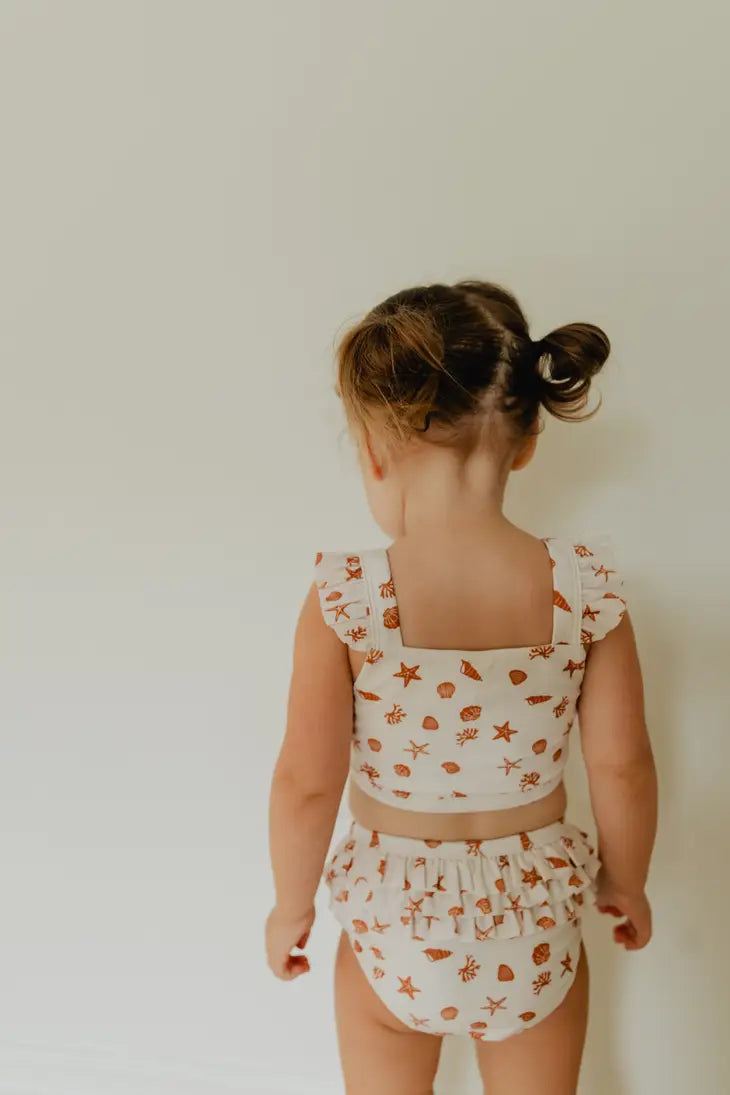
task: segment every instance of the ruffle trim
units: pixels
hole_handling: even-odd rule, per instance
[[[343,553],[318,553],[315,562],[315,582],[324,619],[334,630],[342,642],[359,650],[365,650],[372,641],[372,628],[368,598],[367,584],[364,578],[360,556]]]
[[[535,934],[580,918],[585,905],[593,900],[595,879],[601,864],[586,836],[572,826],[565,826],[565,836],[541,847],[528,846],[521,852],[503,856],[481,854],[478,841],[464,842],[464,855],[458,859],[429,856],[407,856],[386,850],[377,843],[364,848],[345,837],[329,861],[326,877],[333,913],[345,929],[356,934],[404,934],[423,940],[510,938]]]
[[[581,640],[588,645],[603,638],[619,624],[625,613],[626,602],[623,592],[623,579],[616,567],[615,548],[610,535],[592,537],[573,546],[578,563],[582,596]]]

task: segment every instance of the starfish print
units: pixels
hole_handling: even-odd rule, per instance
[[[572,959],[569,953],[567,953],[564,959],[561,960],[561,966],[564,968],[561,974],[561,978],[566,973],[573,974]]]
[[[407,906],[405,906],[404,911],[411,913],[411,915],[422,912],[422,906],[424,898],[416,899],[411,898]]]
[[[563,671],[569,671],[571,680],[575,671],[582,670],[585,668],[585,660],[578,662],[576,662],[571,659],[570,658]]]
[[[521,764],[518,762],[511,762],[508,758],[504,757],[505,764],[501,766],[497,766],[501,769],[505,770],[505,774],[508,776],[513,768],[517,769],[521,767]]]
[[[412,754],[414,760],[420,755],[431,755],[428,753],[429,743],[418,745],[410,738],[410,747],[403,750],[404,751]]]
[[[346,566],[346,581],[357,580],[362,578],[362,570],[360,566],[354,563]]]
[[[615,570],[608,569],[602,565],[597,568],[593,568],[596,577],[604,576],[607,583],[608,581],[609,575],[615,573]]]
[[[467,854],[470,855],[476,856],[480,855],[480,851],[483,841],[478,839],[474,840],[466,840],[467,848]]]
[[[415,994],[421,991],[421,990],[412,985],[411,977],[410,976],[406,978],[397,977],[401,984],[398,990],[398,993],[402,993],[408,995],[410,999],[415,999]]]
[[[390,928],[390,924],[380,924],[377,918],[374,919],[372,926],[372,931],[378,934],[383,934],[386,930]]]
[[[521,904],[521,897],[518,895],[517,897],[507,894],[509,904],[507,906],[510,911],[523,911],[523,908]]]
[[[475,936],[476,940],[481,941],[488,939],[494,930],[494,924],[485,929],[481,929],[475,924]]]
[[[543,877],[538,873],[536,866],[528,870],[522,869],[523,879],[522,877],[523,884],[528,884],[532,889],[541,881],[543,881]]]
[[[349,621],[350,617],[346,610],[355,602],[348,602],[336,605],[326,611],[335,612],[335,623],[342,617],[343,617]]]
[[[437,880],[434,886],[434,890],[441,892],[445,892],[445,886],[443,885],[444,875],[438,875]]]
[[[589,619],[594,622],[600,613],[600,610],[591,609],[590,605],[586,605],[583,612],[582,617],[584,619]]]
[[[497,740],[501,739],[506,740],[509,744],[511,737],[519,731],[509,728],[509,720],[507,720],[504,725],[501,726],[494,724],[493,728],[497,731],[492,740]]]
[[[394,677],[403,679],[404,687],[405,689],[411,681],[423,679],[418,675],[417,670],[421,667],[418,665],[408,668],[402,661],[400,664],[401,668],[399,672],[393,674]]]
[[[412,1013],[410,1013],[410,1018],[413,1024],[416,1028],[425,1026],[431,1021],[427,1018],[418,1018]]]
[[[505,1001],[506,1003],[506,996],[496,1001],[489,997],[487,997],[488,1003],[479,1010],[489,1010],[491,1017],[499,1010],[506,1010]]]
[[[431,922],[435,920],[439,921],[441,919],[434,915],[424,914],[424,918],[427,922],[427,927],[429,931],[431,927]]]

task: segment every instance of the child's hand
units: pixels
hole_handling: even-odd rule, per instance
[[[266,944],[268,963],[273,973],[282,980],[292,980],[311,969],[306,955],[292,955],[291,951],[295,948],[303,950],[306,946],[315,917],[315,912],[313,908],[304,915],[296,919],[285,916],[275,907],[267,918],[266,931]]]
[[[599,912],[613,916],[625,918],[624,922],[613,929],[613,940],[628,950],[639,950],[647,945],[652,936],[652,916],[650,904],[644,893],[629,894],[621,893],[606,879],[599,874],[596,897],[596,905]]]

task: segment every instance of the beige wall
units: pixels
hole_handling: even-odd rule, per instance
[[[540,533],[612,531],[619,544],[644,663],[664,801],[652,889],[657,938],[648,952],[628,957],[611,948],[605,924],[589,923],[594,999],[583,1095],[720,1093],[728,998],[726,846],[728,747],[728,300],[727,6],[704,0],[689,6],[654,3],[310,2],[0,0],[0,362],[0,517],[0,864],[0,1095],[215,1095],[225,1092],[319,1095],[340,1091],[331,1013],[332,923],[323,914],[312,943],[313,974],[294,986],[276,984],[265,971],[260,927],[271,896],[264,836],[266,789],[282,726],[293,623],[316,549],[377,544],[329,384],[332,341],[342,322],[406,283],[471,275],[501,279],[521,293],[537,332],[583,317],[604,324],[616,342],[599,417],[584,427],[549,426],[538,462],[513,485],[509,512]],[[449,1046],[441,1091],[477,1093],[466,1047]],[[585,817],[584,783],[575,768],[576,816]]]

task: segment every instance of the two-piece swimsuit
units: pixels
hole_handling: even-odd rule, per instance
[[[449,813],[501,810],[542,799],[561,784],[590,644],[603,638],[623,617],[625,604],[609,538],[602,537],[575,543],[559,539],[544,540],[553,565],[553,633],[549,645],[470,651],[417,648],[402,645],[397,599],[386,550],[318,555],[315,575],[323,616],[345,644],[367,655],[353,687],[354,717],[350,778],[376,800],[408,810]],[[385,1005],[409,1027],[440,1034],[459,1033],[485,1040],[499,1040],[539,1022],[561,1003],[574,979],[581,943],[581,912],[592,896],[600,862],[585,833],[560,820],[538,830],[490,840],[444,841],[407,838],[367,830],[354,822],[329,859],[325,876],[333,912],[347,933],[362,968]]]

